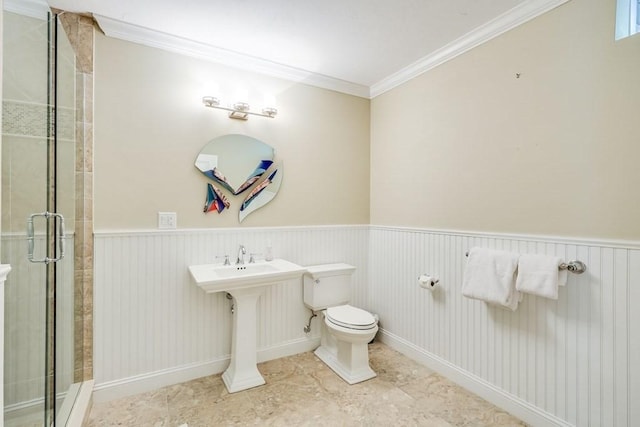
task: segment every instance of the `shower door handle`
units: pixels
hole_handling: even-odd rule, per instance
[[[30,262],[35,263],[44,263],[46,264],[59,261],[65,257],[65,231],[64,218],[62,214],[46,212],[41,213],[31,214],[27,222],[27,231],[28,253],[27,257]],[[34,253],[35,239],[34,226],[33,222],[35,217],[44,217],[47,222],[52,218],[59,220],[59,231],[56,237],[59,247],[59,255],[55,258],[50,258],[47,256],[41,259],[34,259]]]

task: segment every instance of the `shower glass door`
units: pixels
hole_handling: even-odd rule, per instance
[[[74,371],[74,308],[73,233],[64,234],[63,220],[73,230],[75,207],[75,55],[56,19],[44,4],[40,9],[32,1],[4,1],[3,45],[2,181],[1,262],[12,265],[12,273],[5,285],[4,426],[9,427],[66,425],[63,418],[75,401]]]

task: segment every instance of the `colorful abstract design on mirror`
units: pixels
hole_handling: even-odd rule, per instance
[[[221,185],[226,189],[232,193],[234,193],[233,189],[227,181],[226,177],[217,169],[219,168],[213,168],[213,169],[206,171],[203,172],[206,176],[213,180],[217,182]]]
[[[279,190],[282,181],[283,171],[283,167],[281,163],[274,170],[270,172],[267,178],[262,181],[249,193],[240,207],[239,218],[241,223],[247,216],[268,203],[275,197]]]
[[[234,194],[236,195],[240,194],[246,190],[258,180],[267,170],[274,162],[271,160],[261,160],[259,164],[253,172]]]
[[[200,172],[214,183],[208,183],[204,212],[216,211],[220,213],[225,209],[229,208],[231,204],[226,195],[235,203],[234,198],[242,193],[250,192],[240,205],[239,216],[241,222],[248,215],[271,201],[275,196],[280,186],[282,174],[282,166],[274,167],[275,150],[267,144],[250,136],[235,134],[228,134],[214,139],[205,145],[196,158],[195,165]]]
[[[220,213],[226,208],[230,208],[230,203],[225,196],[221,193],[220,189],[219,189],[211,184],[207,184],[208,186],[207,191],[207,195],[203,211],[206,213],[212,211],[216,211]]]

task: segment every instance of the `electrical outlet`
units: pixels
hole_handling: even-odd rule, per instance
[[[177,214],[174,212],[158,212],[158,229],[177,229]]]

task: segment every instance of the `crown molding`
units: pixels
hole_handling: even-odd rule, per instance
[[[232,67],[259,73],[287,80],[306,84],[365,98],[369,98],[369,88],[366,86],[280,64],[187,39],[127,23],[103,16],[93,14],[94,18],[104,33],[108,36],[196,58],[218,63]]]
[[[410,65],[374,84],[370,89],[370,99],[386,92],[478,46],[563,4],[571,0],[529,0],[519,5],[443,47],[424,57]]]
[[[565,3],[571,0],[527,0],[496,18],[408,66],[374,84],[371,87],[292,67],[195,41],[124,22],[100,15],[93,15],[105,35],[116,38],[172,52],[274,77],[370,99],[382,94],[480,45]],[[12,1],[5,0],[5,4]]]

